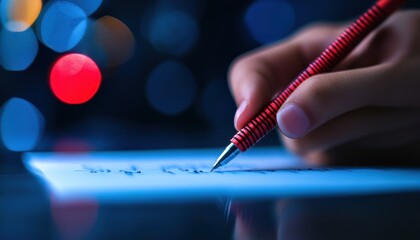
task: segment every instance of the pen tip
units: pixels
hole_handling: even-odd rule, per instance
[[[220,166],[220,165],[217,161],[211,169],[210,172],[212,172]]]
[[[214,165],[210,171],[211,172],[219,167],[224,165],[230,161],[236,156],[239,154],[240,150],[232,143],[228,145],[222,153],[217,159]]]

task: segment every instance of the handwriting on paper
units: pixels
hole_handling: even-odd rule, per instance
[[[45,181],[57,197],[69,200],[82,197],[93,197],[106,200],[146,200],[191,199],[220,196],[239,197],[280,197],[341,195],[375,193],[415,190],[420,191],[419,169],[356,168],[313,168],[303,164],[284,152],[280,152],[275,149],[271,150],[263,149],[259,152],[254,150],[249,157],[240,158],[213,172],[209,172],[219,151],[175,151],[99,153],[80,154],[32,153],[25,158],[25,164],[30,170]]]
[[[253,170],[253,165],[239,164],[231,164],[229,169],[210,172],[211,166],[206,164],[187,164],[181,165],[174,164],[170,165],[164,165],[160,167],[159,172],[171,175],[184,174],[230,174],[232,175],[248,173],[264,174],[283,171],[284,172],[299,173],[303,171],[311,171],[324,172],[331,170],[327,168],[300,168],[278,169],[265,169]],[[143,173],[151,172],[146,170],[140,170],[140,167],[133,165],[129,166],[125,168],[117,168],[113,169],[105,167],[89,165],[82,165],[82,169],[75,170],[75,172],[98,174],[118,173],[130,176],[140,175]],[[353,171],[350,169],[340,169],[343,171]]]
[[[114,171],[115,171],[108,168],[99,167],[95,167],[84,165],[81,167],[84,169],[79,169],[74,171],[77,172],[84,172],[96,174],[99,173],[110,173]],[[141,174],[142,172],[135,166],[133,165],[126,169],[121,169],[117,170],[116,172],[124,174],[128,176],[132,176],[136,174]]]

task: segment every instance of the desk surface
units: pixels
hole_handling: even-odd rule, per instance
[[[255,239],[420,239],[420,230],[418,224],[420,192],[381,193],[353,196],[288,197],[233,201],[220,198],[211,198],[200,201],[149,202],[145,203],[133,201],[108,202],[92,199],[77,200],[65,203],[56,200],[35,177],[22,168],[14,169],[4,167],[0,175],[0,239],[205,239],[244,239],[249,236]]]
[[[1,175],[0,180],[0,213],[0,239],[7,239],[204,239],[243,239],[247,236],[258,236],[254,239],[276,239],[276,234],[281,239],[418,239],[420,235],[418,224],[420,193],[411,193],[352,197],[280,199],[270,199],[254,201],[231,202],[228,210],[229,205],[219,199],[204,202],[163,204],[125,203],[113,204],[90,201],[75,202],[62,205],[56,202],[45,193],[34,177],[28,174],[19,174],[15,175]]]

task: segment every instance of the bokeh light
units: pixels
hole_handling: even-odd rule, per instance
[[[184,12],[176,10],[158,11],[146,16],[142,26],[148,40],[156,50],[162,53],[174,55],[183,55],[189,52],[196,44],[199,36],[199,28],[196,20]]]
[[[12,32],[3,27],[0,33],[0,64],[6,69],[12,71],[21,71],[27,69],[31,65],[35,58],[38,52],[38,43],[34,31],[30,28],[22,32]]]
[[[94,147],[85,139],[73,137],[64,137],[54,141],[54,145],[51,149],[55,152],[89,152],[94,150]]]
[[[167,115],[175,115],[183,112],[191,106],[195,99],[197,88],[195,80],[191,72],[181,63],[174,61],[166,61],[157,66],[150,75],[147,81],[146,90],[147,98],[151,105],[158,111]]]
[[[65,1],[70,2],[80,7],[86,14],[87,15],[89,15],[96,11],[100,6],[102,2],[102,0],[67,0]]]
[[[94,61],[85,55],[73,53],[65,55],[56,61],[51,70],[50,77],[50,85],[52,90],[56,97],[65,103],[72,104],[79,104],[84,103],[91,99],[95,95],[99,88],[101,81],[101,73],[98,67]]]
[[[41,15],[38,28],[38,34],[41,41],[48,47],[57,52],[63,52],[72,49],[84,36],[87,26],[87,17],[84,11],[76,5],[65,1],[52,1],[45,6]]]
[[[65,240],[76,239],[88,239],[87,234],[91,231],[98,219],[99,206],[96,200],[90,199],[79,199],[71,201],[65,202],[55,199],[53,195],[51,198],[51,213],[53,221],[58,231],[60,238]]]
[[[218,128],[226,126],[227,127],[232,127],[234,114],[236,108],[231,95],[225,79],[216,79],[211,81],[210,81],[205,85],[204,90],[200,96],[200,100],[199,109],[200,113],[210,125]]]
[[[2,0],[0,3],[0,16],[3,26],[9,30],[9,31],[20,32],[27,30],[36,20],[41,10],[42,6],[42,0]]]
[[[133,35],[129,28],[121,21],[111,16],[104,16],[89,25],[88,29],[85,36],[80,43],[75,49],[79,52],[85,53],[97,62],[100,66],[109,67],[115,67],[124,63],[130,59],[134,52],[135,44],[135,40]]]
[[[12,151],[28,151],[34,149],[39,141],[44,128],[44,120],[37,108],[27,101],[19,98],[12,98],[4,104],[0,113],[0,128],[1,138],[6,148]]]
[[[250,5],[245,14],[244,21],[249,31],[255,40],[262,44],[270,43],[281,39],[287,36],[293,30],[295,19],[295,13],[293,7],[287,1],[279,0],[258,0]]]

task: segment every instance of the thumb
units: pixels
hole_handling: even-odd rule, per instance
[[[304,136],[313,130],[327,122],[345,113],[367,106],[377,104],[374,99],[383,98],[378,90],[377,83],[382,79],[387,78],[387,72],[386,65],[378,65],[372,67],[322,74],[311,77],[301,84],[289,97],[277,113],[277,121],[281,132],[286,136],[290,138],[299,138]]]

